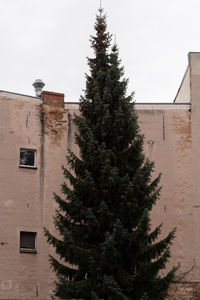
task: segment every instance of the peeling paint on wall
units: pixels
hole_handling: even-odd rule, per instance
[[[150,160],[152,158],[153,150],[155,142],[153,140],[149,140],[147,141],[148,147],[148,156]]]
[[[4,290],[8,290],[12,289],[12,280],[3,280],[1,283],[1,289]]]
[[[181,115],[178,113],[174,113],[172,117],[172,125],[174,133],[177,135],[178,139],[176,143],[176,145],[177,151],[182,152],[182,153],[191,148],[191,114],[188,110],[188,112],[185,112],[185,115]]]
[[[66,120],[64,120],[64,116],[65,112],[63,109],[47,107],[44,107],[44,116],[45,134],[47,134],[49,135],[51,139],[51,143],[59,145],[65,130],[66,130]]]

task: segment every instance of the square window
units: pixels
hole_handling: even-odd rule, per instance
[[[35,168],[36,166],[36,150],[26,149],[21,148],[20,151],[20,166],[23,167],[30,167]]]
[[[20,234],[20,252],[36,253],[36,232],[29,232],[21,231]]]

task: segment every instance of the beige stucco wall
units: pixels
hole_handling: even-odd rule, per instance
[[[40,116],[41,100],[7,93],[0,93],[0,112],[1,116],[0,129],[1,144],[0,151],[0,200],[0,209],[1,213],[0,218],[1,225],[0,246],[0,298],[11,297],[15,295],[25,295],[36,296],[38,292],[38,285],[43,283],[43,276],[40,267],[43,263],[42,246],[41,242],[42,236],[42,223],[41,216],[42,204],[40,200],[41,154],[41,131]],[[26,255],[19,252],[19,234],[20,230],[31,231],[37,232],[37,242],[38,254]],[[37,149],[37,169],[19,168],[19,161],[20,147]]]
[[[193,226],[192,217],[190,213],[192,208],[190,204],[190,193],[192,181],[190,174],[191,150],[191,114],[189,110],[183,109],[177,107],[173,110],[168,110],[138,111],[140,124],[143,133],[145,133],[145,152],[148,157],[155,162],[155,174],[162,173],[161,182],[162,190],[160,199],[154,208],[152,214],[152,224],[155,225],[163,224],[162,236],[167,235],[175,226],[177,230],[176,237],[173,243],[171,265],[180,263],[179,274],[184,272],[190,269],[193,262],[193,257],[191,257],[191,251],[190,246],[193,241]]]
[[[52,221],[56,207],[52,192],[60,193],[60,186],[64,179],[62,174],[61,165],[66,163],[65,157],[68,147],[77,153],[78,151],[73,139],[74,132],[73,115],[78,112],[78,104],[66,103],[64,109],[61,106],[42,104],[42,99],[4,92],[0,92],[0,139],[1,143],[0,152],[0,224],[2,228],[0,238],[0,299],[49,297],[52,286],[53,278],[48,262],[48,254],[54,251],[47,243],[43,235],[43,227],[45,226],[52,232],[56,232]],[[179,95],[179,103],[169,104],[136,104],[141,132],[145,134],[144,149],[147,157],[155,161],[155,175],[162,171],[161,183],[163,187],[160,199],[152,211],[152,228],[162,222],[163,226],[162,236],[164,236],[175,227],[177,228],[176,238],[172,247],[172,256],[169,266],[181,264],[177,275],[185,281],[200,281],[200,262],[199,239],[200,225],[199,216],[200,202],[199,198],[200,194],[199,180],[200,176],[200,157],[199,153],[200,135],[199,127],[200,121],[200,54],[192,52],[189,56],[190,75],[189,80],[191,103],[186,103],[184,93]],[[37,232],[37,254],[19,252],[19,231],[30,231]],[[37,150],[37,169],[19,168],[19,147]]]
[[[35,297],[48,297],[50,293],[52,278],[48,261],[48,255],[51,251],[50,247],[46,242],[43,233],[43,226],[53,230],[52,219],[55,209],[55,203],[53,199],[53,191],[59,192],[63,177],[61,169],[61,165],[65,162],[65,157],[67,145],[67,125],[66,116],[67,112],[60,108],[43,105],[41,99],[9,93],[0,92],[0,112],[1,116],[0,129],[0,138],[1,142],[0,153],[0,209],[1,213],[0,218],[1,229],[0,242],[0,299]],[[37,232],[37,254],[27,253],[20,253],[19,248],[19,241],[20,231]],[[20,148],[36,149],[36,169],[24,168],[19,168],[19,160]]]
[[[190,102],[190,71],[190,64],[187,68],[185,73],[183,79],[179,88],[176,96],[174,102],[179,103],[186,103]]]

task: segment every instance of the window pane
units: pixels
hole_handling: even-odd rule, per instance
[[[20,248],[23,249],[29,249],[34,250],[36,249],[35,245],[36,233],[34,232],[20,232]]]
[[[35,166],[35,150],[21,149],[20,150],[20,165],[29,166]]]

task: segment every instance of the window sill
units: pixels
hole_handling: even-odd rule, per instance
[[[37,169],[37,167],[35,166],[21,165],[19,165],[19,168],[24,168],[33,169]]]
[[[20,253],[28,253],[37,254],[37,250],[36,249],[32,249],[20,248]]]

